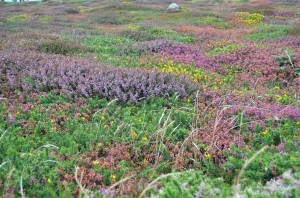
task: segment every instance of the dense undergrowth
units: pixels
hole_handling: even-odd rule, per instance
[[[299,157],[300,141],[300,39],[299,30],[300,4],[293,1],[236,1],[228,3],[221,1],[179,1],[181,11],[173,13],[165,12],[169,1],[89,1],[74,0],[61,2],[52,1],[44,3],[0,3],[0,194],[4,197],[192,197],[300,197],[300,161]]]

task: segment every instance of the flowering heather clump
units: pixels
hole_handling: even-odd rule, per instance
[[[188,65],[192,64],[197,67],[202,67],[205,69],[209,70],[213,70],[219,67],[219,63],[213,63],[210,59],[210,58],[205,55],[201,50],[192,46],[183,44],[177,44],[177,45],[169,47],[165,47],[160,50],[159,52],[162,57],[166,58],[170,58],[174,61],[182,64],[186,64]]]
[[[157,53],[161,51],[165,48],[168,47],[172,47],[176,46],[176,42],[175,42],[171,40],[166,40],[162,39],[164,40],[147,41],[143,42],[138,42],[128,46],[123,46],[122,52],[125,54],[129,54],[131,53],[135,54],[136,53],[139,55],[141,55],[145,53]]]
[[[214,28],[210,27],[206,27],[202,28],[194,26],[188,25],[178,25],[180,26],[176,26],[175,29],[180,32],[187,33],[191,33],[195,35],[197,39],[197,40],[201,40],[204,41],[207,39],[215,38],[213,39],[215,40],[217,36],[218,38],[221,37],[225,36],[225,34],[221,34],[226,30],[218,30]]]
[[[244,73],[245,71],[254,75],[262,75],[266,77],[271,79],[275,77],[281,80],[293,81],[297,76],[292,70],[288,70],[282,71],[279,70],[279,64],[274,60],[274,55],[285,53],[278,49],[269,47],[265,48],[260,47],[260,48],[254,45],[247,45],[240,48],[241,49],[232,54],[226,53],[222,53],[215,55],[213,60],[218,64],[231,65],[237,66],[243,69]],[[296,60],[300,60],[298,54],[295,54]],[[296,62],[295,67],[299,67]]]
[[[237,40],[235,39],[242,37],[244,34],[249,33],[254,31],[251,29],[239,29],[235,30],[231,29],[226,30],[222,30],[211,27],[197,27],[192,25],[188,25],[182,24],[184,25],[179,25],[174,28],[176,31],[195,35],[195,39],[197,44],[202,45],[202,44],[207,42],[208,41],[227,40]]]
[[[268,44],[271,48],[272,47],[276,48],[284,46],[285,47],[292,48],[296,49],[300,47],[300,36],[283,36],[285,37],[281,37],[264,41],[263,42],[264,44]]]
[[[245,145],[245,140],[254,139],[256,135],[250,132],[254,130],[256,126],[265,127],[267,120],[272,119],[278,121],[286,119],[300,120],[300,108],[295,105],[287,105],[279,104],[275,101],[271,102],[269,98],[264,98],[262,99],[256,98],[252,95],[245,93],[238,94],[234,93],[227,93],[223,95],[217,91],[212,91],[206,90],[199,94],[199,114],[204,117],[201,120],[202,126],[198,128],[199,141],[204,144],[209,146],[211,152],[218,163],[223,162],[223,151],[229,148],[233,143],[239,147]],[[211,119],[207,120],[205,114],[212,114],[215,119]]]
[[[154,70],[150,71],[142,69],[135,69],[117,68],[100,66],[95,62],[69,57],[68,58],[57,55],[50,55],[34,52],[25,53],[20,52],[11,54],[3,54],[1,61],[1,75],[3,90],[8,89],[18,89],[22,88],[25,91],[53,91],[67,95],[91,97],[100,97],[113,99],[116,98],[123,102],[129,100],[134,102],[152,95],[166,97],[176,93],[185,98],[193,88],[192,83],[186,80],[184,76],[176,77],[168,73],[160,73]]]

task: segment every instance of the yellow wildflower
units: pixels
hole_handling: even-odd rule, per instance
[[[211,155],[209,153],[205,153],[207,154],[204,154],[205,158],[210,158]]]
[[[95,165],[99,165],[100,162],[98,161],[94,161],[93,164],[93,165],[97,166]]]
[[[269,132],[266,130],[262,132],[264,135],[265,135]]]
[[[81,118],[83,122],[84,121],[87,119],[84,117]]]
[[[48,183],[52,183],[52,181],[49,177],[47,180]]]
[[[102,115],[101,120],[105,120],[105,117],[103,116]]]
[[[143,142],[144,141],[148,140],[147,137],[143,136],[145,137],[142,137]]]
[[[135,138],[138,136],[136,132],[132,131],[131,132],[131,136]]]
[[[112,180],[115,180],[116,179],[116,175],[115,174],[111,174],[110,176]]]

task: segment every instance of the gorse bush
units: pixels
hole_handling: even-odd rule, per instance
[[[15,89],[22,89],[25,91],[53,91],[59,93],[76,97],[97,97],[111,99],[116,98],[121,101],[131,101],[136,102],[141,99],[145,99],[149,96],[158,96],[169,97],[170,95],[177,94],[183,97],[188,96],[194,88],[192,83],[183,76],[176,77],[172,74],[166,73],[160,73],[154,70],[150,71],[142,69],[135,69],[119,68],[100,66],[94,62],[75,58],[59,56],[40,54],[36,53],[14,53],[14,55],[5,54],[1,60],[1,73],[2,85]]]
[[[254,24],[262,22],[263,18],[264,20],[264,15],[256,13],[242,12],[238,12],[234,14],[234,17],[239,20],[243,22],[245,24]]]
[[[262,21],[264,17],[263,15],[256,13],[251,14],[247,15],[244,19],[244,23],[247,24],[253,24],[262,22]]]

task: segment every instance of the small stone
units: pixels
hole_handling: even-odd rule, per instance
[[[167,9],[168,12],[177,12],[181,9],[179,7],[176,3],[172,3],[172,5],[171,3]]]

